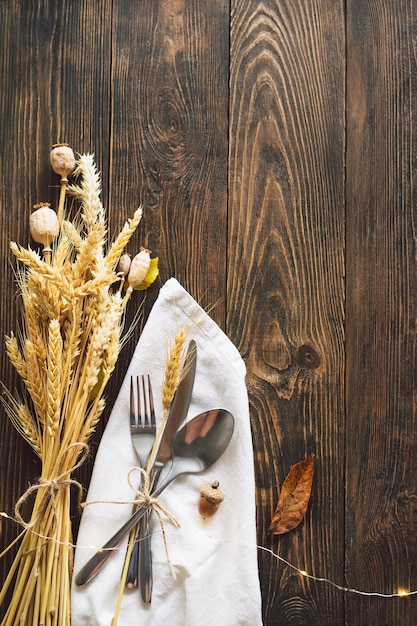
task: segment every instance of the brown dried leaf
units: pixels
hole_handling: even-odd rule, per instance
[[[274,515],[267,533],[278,534],[283,534],[295,528],[301,522],[305,515],[311,494],[312,483],[314,472],[314,453],[310,456],[293,466],[287,476],[283,483]]]

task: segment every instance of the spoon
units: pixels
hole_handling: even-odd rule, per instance
[[[184,425],[174,437],[172,445],[172,462],[169,472],[151,495],[155,498],[177,477],[185,473],[200,473],[209,467],[218,460],[228,446],[234,430],[234,419],[231,413],[223,409],[212,409],[197,416]],[[95,553],[79,572],[75,579],[75,585],[82,586],[89,582],[100,570],[133,527],[137,524],[146,512],[148,507],[144,504],[136,511],[104,546]]]

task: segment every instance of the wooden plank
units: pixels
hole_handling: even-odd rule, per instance
[[[221,302],[211,313],[222,327],[225,317],[225,255],[227,236],[228,63],[229,58],[228,41],[229,18],[228,3],[222,1],[188,3],[182,0],[168,2],[148,0],[140,3],[114,2],[114,16],[113,71],[111,181],[111,204],[130,212],[136,207],[131,201],[144,205],[143,227],[137,242],[147,246],[160,256],[161,283],[173,275],[206,308]]]
[[[314,3],[303,1],[232,1],[231,45],[230,144],[228,282],[228,307],[227,330],[247,362],[258,493],[258,542],[305,571],[341,582],[343,578],[344,531],[344,330],[344,69],[345,65],[343,3],[324,0]],[[342,624],[344,595],[325,584],[309,581],[263,550],[259,555],[265,624]],[[279,485],[292,465],[312,452],[316,454],[316,473],[311,504],[306,520],[293,532],[278,538],[265,535],[277,501]]]
[[[130,216],[139,204],[143,205],[144,213],[142,222],[128,249],[133,255],[142,244],[159,257],[160,281],[146,292],[141,322],[124,348],[108,389],[111,397],[115,396],[124,376],[144,322],[162,284],[173,275],[224,329],[225,322],[225,305],[227,221],[228,71],[229,52],[228,45],[229,14],[227,4],[221,1],[187,3],[182,0],[168,2],[151,0],[128,3],[116,0],[113,11],[111,155],[110,164],[110,213],[117,216],[118,223]],[[129,324],[135,309],[134,303],[127,315]],[[139,295],[134,293],[136,306],[142,306]]]
[[[110,34],[110,1],[86,3],[77,0],[71,3],[61,3],[6,0],[0,7],[0,20],[2,31],[0,59],[1,88],[0,93],[0,159],[2,174],[0,194],[2,298],[0,302],[1,354],[0,380],[13,392],[20,384],[5,355],[3,339],[6,333],[17,332],[18,305],[8,241],[14,240],[24,245],[29,243],[28,219],[32,205],[42,200],[56,203],[59,178],[51,173],[49,154],[52,144],[65,141],[70,143],[77,151],[95,151],[99,167],[107,164],[109,149],[108,125],[109,120]],[[12,515],[14,503],[39,474],[39,465],[31,449],[17,433],[0,405],[0,510]],[[19,533],[19,526],[8,520],[0,519],[0,551]],[[7,573],[12,553],[1,562],[0,578]],[[106,188],[107,173],[104,167],[103,177]],[[89,473],[86,468],[83,478]]]
[[[417,588],[417,521],[416,468],[417,456],[416,433],[416,363],[417,273],[415,240],[416,224],[414,189],[416,142],[416,131],[413,122],[417,104],[415,42],[417,23],[412,2],[392,0],[382,3],[371,0],[349,0],[347,5],[347,290],[346,346],[347,354],[347,480],[346,577],[348,585],[364,591],[375,591],[388,594]],[[415,624],[417,598],[388,599],[348,595],[347,624]]]

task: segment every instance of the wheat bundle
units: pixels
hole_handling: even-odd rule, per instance
[[[11,248],[19,263],[18,279],[23,308],[23,325],[18,334],[6,337],[6,347],[9,358],[23,381],[27,393],[23,401],[7,394],[7,410],[13,422],[41,459],[42,469],[40,479],[25,492],[16,505],[14,516],[23,526],[20,545],[0,595],[1,606],[9,589],[14,589],[1,626],[30,625],[45,626],[70,625],[70,589],[72,573],[73,545],[70,517],[70,489],[74,484],[81,488],[72,477],[73,472],[85,459],[88,441],[95,428],[104,409],[103,391],[116,364],[123,336],[124,309],[131,292],[123,294],[119,287],[118,262],[141,219],[142,209],[138,209],[106,251],[107,234],[105,212],[100,199],[100,179],[92,155],[81,155],[74,173],[76,182],[70,185],[64,176],[65,197],[72,195],[81,207],[73,221],[58,218],[46,202],[36,206],[37,214],[31,216],[32,237],[44,246],[42,254],[11,242]],[[157,260],[153,260],[141,285],[134,283],[135,288],[146,288],[157,276]],[[21,511],[22,504],[33,499],[32,515],[29,521],[22,520]]]

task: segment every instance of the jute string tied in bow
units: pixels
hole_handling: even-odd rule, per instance
[[[171,560],[169,554],[164,521],[163,516],[178,529],[181,527],[178,521],[161,503],[157,498],[152,497],[150,479],[149,475],[146,470],[140,467],[134,467],[129,470],[127,478],[128,484],[135,493],[135,499],[127,501],[110,501],[104,500],[84,502],[81,506],[84,507],[94,504],[131,504],[135,505],[139,508],[144,507],[152,509],[157,515],[161,530],[167,562],[172,576],[175,581],[176,574]],[[141,482],[139,490],[132,484],[131,475],[135,472],[139,472],[141,476]]]
[[[43,517],[49,501],[52,503],[53,510],[55,510],[56,495],[60,490],[73,485],[78,489],[79,497],[79,502],[81,502],[83,487],[77,480],[71,478],[71,474],[82,465],[88,456],[89,450],[87,444],[80,442],[74,442],[67,447],[61,454],[61,458],[58,464],[56,475],[50,478],[46,478],[40,477],[37,483],[29,486],[16,503],[14,511],[15,519],[26,529],[31,529],[36,526],[39,521]],[[45,497],[33,516],[29,522],[24,520],[21,513],[21,509],[24,504],[33,493],[37,493],[44,489],[49,498]],[[66,455],[69,454],[74,447],[79,447],[83,452],[80,460],[68,469],[63,471],[63,466],[66,466],[65,459]]]

